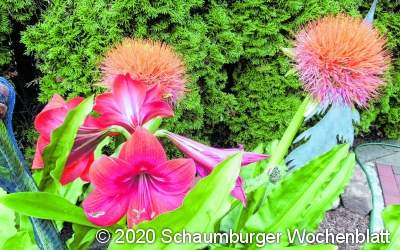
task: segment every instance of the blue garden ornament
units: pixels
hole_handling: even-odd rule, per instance
[[[0,162],[0,186],[9,193],[16,192],[35,192],[39,191],[30,173],[24,157],[17,144],[13,130],[12,121],[13,113],[15,104],[16,94],[14,89],[10,82],[0,76]],[[59,235],[53,222],[36,218],[30,217],[34,232],[36,242],[40,249],[55,249],[53,250],[65,249],[64,243],[60,240]]]
[[[301,167],[314,158],[327,152],[339,143],[347,143],[352,145],[354,140],[354,132],[353,123],[359,124],[360,116],[357,110],[343,104],[332,104],[321,120],[312,127],[302,133],[295,139],[294,143],[297,143],[301,141],[305,141],[304,143],[295,149],[287,156],[286,160],[288,164],[289,170]],[[327,108],[322,105],[320,105],[319,109],[324,110]]]
[[[377,4],[380,1],[378,0],[374,0],[371,6],[369,11],[366,16],[364,20],[372,24],[374,20],[374,15],[376,10]]]

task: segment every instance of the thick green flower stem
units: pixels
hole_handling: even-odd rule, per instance
[[[166,137],[166,132],[167,132],[169,131],[162,129],[160,129],[156,131],[155,130],[154,135],[157,137],[161,137],[159,138]]]
[[[147,129],[149,132],[154,134],[159,128],[162,122],[162,118],[161,117],[157,117],[153,119],[144,124],[143,127]]]
[[[310,103],[311,97],[307,96],[299,107],[285,132],[279,142],[276,151],[272,154],[267,166],[267,167],[264,171],[264,173],[268,172],[272,168],[278,166],[284,159],[287,154],[290,147],[294,139],[304,120],[304,115],[307,108]]]
[[[304,115],[311,101],[311,97],[306,97],[299,107],[291,121],[289,125],[278,144],[277,148],[272,154],[266,167],[261,174],[253,179],[246,182],[247,186],[246,193],[249,193],[248,199],[249,201],[248,207],[242,210],[239,221],[235,226],[234,230],[238,231],[243,227],[247,220],[258,208],[262,204],[267,188],[267,183],[269,179],[269,171],[273,168],[279,166],[283,161],[294,139],[304,120]]]
[[[296,112],[290,123],[279,142],[277,148],[273,153],[270,158],[268,163],[262,174],[252,180],[249,181],[248,186],[247,192],[251,192],[254,191],[260,187],[265,185],[269,179],[269,171],[273,168],[279,166],[283,161],[294,139],[304,120],[304,115],[306,111],[309,104],[311,104],[311,99],[308,95],[303,101]]]
[[[102,149],[111,142],[111,138],[110,136],[106,136],[97,146],[95,149],[94,154],[94,159],[96,159],[100,158],[103,154]],[[111,132],[118,133],[124,136],[126,140],[129,140],[131,136],[131,134],[124,128],[120,126],[116,125],[112,126],[107,129],[107,133],[113,133]],[[122,144],[121,143],[120,147],[115,150],[114,155],[118,156],[119,152],[121,148]]]

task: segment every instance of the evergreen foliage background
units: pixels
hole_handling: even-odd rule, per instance
[[[330,13],[346,12],[352,15],[365,16],[372,1],[350,0],[251,0],[244,1],[160,0],[155,1],[137,0],[59,0],[36,2],[29,0],[4,1],[0,5],[0,66],[11,62],[13,54],[6,40],[11,29],[10,20],[27,21],[40,9],[40,14],[34,24],[22,31],[22,42],[26,47],[26,53],[34,57],[41,74],[39,100],[44,103],[56,93],[69,97],[101,91],[92,85],[101,79],[98,69],[103,53],[114,43],[127,36],[149,38],[166,41],[184,56],[190,78],[189,84],[190,92],[178,105],[175,118],[168,120],[167,125],[173,131],[219,146],[234,146],[241,143],[250,148],[261,142],[280,137],[289,122],[302,98],[302,87],[295,74],[286,74],[292,67],[290,60],[279,50],[283,47],[290,47],[295,33],[306,22]],[[389,138],[400,138],[400,1],[382,0],[378,6],[375,25],[388,37],[389,47],[393,54],[393,66],[387,77],[387,87],[382,93],[382,98],[363,111],[360,132],[384,133]]]

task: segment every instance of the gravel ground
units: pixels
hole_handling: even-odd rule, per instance
[[[335,234],[340,233],[353,233],[357,228],[360,232],[364,233],[368,230],[369,216],[363,216],[356,214],[345,208],[339,207],[338,209],[327,212],[324,220],[321,224],[319,228],[319,232],[324,232],[327,228],[331,232]],[[360,250],[361,246],[356,244],[338,244],[339,250]]]

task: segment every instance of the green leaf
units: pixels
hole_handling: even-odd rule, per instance
[[[380,243],[367,243],[369,244],[364,244],[362,248],[362,250],[386,250],[388,246],[388,244]]]
[[[0,198],[0,203],[13,210],[24,215],[43,219],[65,221],[87,226],[92,227],[96,227],[87,220],[82,208],[76,206],[60,196],[54,194],[43,192],[19,192],[6,195]]]
[[[30,237],[28,232],[25,231],[21,231],[17,233],[12,237],[7,240],[1,249],[2,250],[37,250],[39,249]]]
[[[220,225],[220,230],[226,232],[230,229],[237,231],[247,219],[246,214],[248,206],[245,208],[242,203],[235,199],[233,201],[232,207],[228,214],[222,218]],[[240,175],[243,179],[245,184],[247,180],[255,177],[261,173],[267,162],[265,161],[260,161],[250,164],[243,168],[241,168]],[[266,146],[264,144],[260,143],[252,152],[263,154]],[[248,201],[252,200],[252,194],[248,194]],[[266,147],[270,147],[273,143],[269,143]]]
[[[79,128],[83,123],[85,119],[90,113],[93,107],[93,95],[83,101],[75,108],[70,111],[66,117],[63,124],[52,132],[50,144],[45,148],[43,156],[44,163],[43,176],[39,185],[40,189],[54,193],[57,193],[61,187],[59,180],[62,174],[65,165],[74,143],[75,138]]]
[[[83,187],[86,183],[79,178],[72,182],[64,186],[63,186],[61,191],[62,193],[62,197],[64,198],[73,204],[77,204],[76,203],[81,195],[83,190]]]
[[[134,245],[130,244],[122,245],[112,242],[109,249],[149,249],[153,250],[164,249],[194,249],[202,246],[191,244],[182,244],[178,245],[172,244],[163,244],[161,241],[161,231],[164,229],[169,229],[173,232],[181,232],[185,229],[188,232],[214,232],[215,223],[230,209],[230,194],[235,184],[237,178],[239,174],[242,157],[242,152],[229,157],[217,166],[210,175],[199,181],[193,189],[187,195],[181,207],[174,211],[163,214],[151,221],[139,224],[137,228],[148,229],[154,229],[156,233],[156,240],[154,244],[148,244],[144,245],[136,244]]]
[[[14,235],[17,231],[15,227],[15,212],[1,204],[0,205],[0,249],[3,244],[7,241],[7,239]],[[7,194],[4,190],[0,188],[0,196],[3,196]]]
[[[144,124],[143,127],[147,129],[149,132],[154,134],[158,129],[160,126],[162,122],[162,118],[161,117],[157,117],[153,119]]]
[[[400,249],[400,205],[391,205],[384,209],[383,214],[383,218],[385,226],[385,227],[390,233],[390,243],[387,248],[387,250],[396,250]]]
[[[313,245],[293,246],[287,247],[271,245],[267,245],[267,246],[261,248],[257,247],[256,246],[252,248],[248,248],[249,250],[254,249],[276,250],[335,250],[338,248],[334,245]],[[235,248],[219,246],[219,247],[212,248],[212,250],[233,250],[238,248]]]
[[[39,185],[41,181],[43,174],[43,169],[39,169],[34,171],[33,170],[32,177],[33,178],[35,183],[37,184],[35,185]]]
[[[275,245],[266,245],[265,247],[261,248],[256,247],[248,248],[250,250],[254,249],[254,250],[258,249],[269,250],[335,250],[339,249],[334,245],[330,245],[326,244],[327,245],[310,245],[292,246],[287,247]]]
[[[385,226],[385,229],[389,231],[390,235],[390,242],[389,244],[383,243],[368,243],[363,245],[362,250],[395,250],[400,249],[400,205],[392,205],[385,208],[382,214]]]
[[[60,187],[59,191],[59,195],[73,204],[77,204],[76,203],[81,195],[83,190],[83,187],[86,183],[79,178],[78,178],[72,182]],[[57,221],[56,224],[57,227],[60,231],[63,227],[63,221]]]
[[[261,169],[262,171],[262,166],[266,164],[266,161],[260,161],[246,165],[246,167],[242,168],[240,174],[240,175],[245,181],[248,179],[254,178],[256,175],[260,174]],[[266,152],[264,152],[265,145],[261,143],[251,152],[262,154]]]
[[[7,240],[1,249],[2,250],[40,250],[32,240],[29,234],[30,233],[25,231],[21,231],[17,233],[12,237]]]
[[[348,154],[349,145],[339,145],[327,153],[311,161],[303,167],[286,176],[280,183],[270,191],[265,202],[256,213],[249,218],[245,225],[246,232],[286,232],[287,229],[304,229],[314,231],[326,212],[344,189],[351,177],[355,163],[354,154]]]
[[[24,231],[28,233],[32,241],[35,242],[35,235],[33,225],[30,220],[28,216],[20,214],[18,214],[19,222],[17,227],[18,229],[18,231]]]
[[[96,236],[97,229],[76,224],[72,224],[73,232],[74,232],[72,238],[68,240],[67,244],[69,249],[77,250],[82,249],[89,249],[89,248],[91,244],[94,240]]]
[[[103,154],[103,148],[108,145],[111,141],[111,138],[108,136],[104,138],[97,146],[94,152],[94,159],[96,159],[100,158]]]

